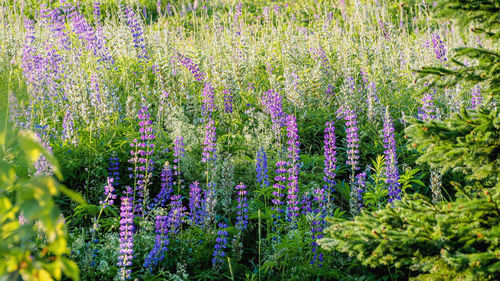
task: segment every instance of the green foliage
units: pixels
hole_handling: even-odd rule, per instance
[[[498,207],[498,202],[494,202],[487,194],[483,193],[479,199],[473,201],[462,199],[451,202],[434,205],[424,196],[417,194],[409,196],[400,201],[396,201],[393,205],[374,212],[363,211],[355,220],[335,219],[330,221],[334,224],[327,229],[329,237],[320,240],[321,246],[329,250],[335,249],[347,253],[357,258],[362,264],[373,267],[391,266],[399,269],[403,272],[410,272],[410,276],[414,276],[416,280],[498,280],[500,276],[500,247],[498,239],[500,235],[500,211]]]
[[[15,165],[12,160],[24,157],[27,166],[32,166],[42,155],[53,165],[55,174],[60,177],[60,173],[53,155],[46,151],[31,131],[22,131],[15,135],[5,127],[0,132],[0,271],[0,275],[12,280],[20,277],[25,280],[44,280],[61,279],[63,274],[74,280],[79,280],[79,271],[76,263],[64,256],[70,253],[67,244],[65,224],[53,197],[61,192],[78,202],[84,202],[80,195],[58,183],[53,177],[45,176],[24,177],[19,171],[20,167]]]

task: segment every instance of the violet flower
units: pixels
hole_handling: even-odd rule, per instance
[[[288,153],[287,157],[289,161],[288,170],[288,193],[287,198],[288,212],[288,216],[291,222],[299,215],[298,198],[299,188],[298,184],[298,180],[300,169],[300,155],[299,157],[300,150],[299,146],[300,146],[296,119],[294,115],[288,115],[286,118],[288,145]]]
[[[126,7],[124,12],[127,20],[127,23],[129,27],[133,37],[134,46],[138,52],[138,58],[145,61],[149,60],[149,56],[146,48],[143,30],[137,16],[131,7]]]
[[[144,262],[143,267],[147,268],[150,271],[152,271],[152,267],[158,266],[158,263],[164,259],[166,251],[168,250],[169,240],[169,232],[167,220],[167,216],[158,215],[155,219],[155,231],[156,233],[154,246],[148,254]]]
[[[350,109],[346,109],[344,119],[346,120],[347,146],[347,153],[348,155],[346,163],[351,166],[352,175],[354,175],[355,171],[359,169],[358,165],[359,163],[358,158],[359,160],[359,149],[358,151],[359,145],[358,131],[357,120],[357,116],[354,110]],[[354,178],[351,179],[354,180]]]
[[[216,243],[214,247],[213,257],[212,262],[214,269],[218,269],[223,263],[224,265],[224,257],[226,256],[225,249],[227,248],[228,244],[227,238],[228,234],[227,229],[226,231],[227,226],[226,224],[222,222],[218,224],[219,229],[217,233]]]
[[[225,112],[229,114],[233,113],[233,97],[231,91],[228,89],[224,89],[223,92],[224,102]]]
[[[114,179],[109,177],[107,179],[107,184],[104,189],[104,201],[100,201],[99,203],[105,208],[114,204],[114,198],[115,200],[117,196],[113,193],[115,189],[114,188]]]
[[[190,221],[192,225],[197,226],[201,226],[203,222],[203,220],[202,222],[204,216],[202,208],[202,202],[201,191],[202,191],[197,180],[190,185],[189,201],[190,217]]]
[[[336,185],[335,181],[336,171],[336,161],[337,163],[336,154],[336,144],[335,129],[334,122],[332,121],[326,123],[324,138],[324,154],[325,158],[324,163],[324,171],[325,175],[323,179],[325,183],[324,187],[327,191],[328,203],[333,199],[334,187]]]
[[[210,119],[215,109],[214,96],[214,89],[209,81],[204,84],[204,88],[202,94],[202,115]]]
[[[264,106],[264,111],[271,116],[271,119],[273,123],[273,130],[278,137],[281,128],[284,126],[284,115],[282,103],[282,98],[280,94],[272,89],[262,94],[261,104]]]
[[[204,163],[215,162],[217,157],[216,154],[216,133],[215,122],[211,119],[209,119],[205,126],[205,136],[203,144],[202,161]]]
[[[262,147],[261,146],[257,152],[257,161],[256,166],[257,178],[257,182],[260,183],[261,188],[269,187],[268,165],[267,160],[267,156],[264,148]]]
[[[397,164],[396,143],[394,131],[394,127],[392,119],[390,115],[388,107],[387,106],[384,121],[384,129],[383,127],[384,138],[383,142],[384,142],[386,166],[386,182],[388,186],[389,203],[393,202],[396,199],[400,200],[400,191],[399,174]]]
[[[131,270],[130,268],[132,264],[134,249],[133,251],[134,241],[134,228],[133,221],[134,215],[132,211],[133,208],[132,203],[132,199],[125,196],[121,198],[121,202],[120,227],[120,254],[118,258],[117,266],[119,267],[118,274],[118,278],[121,280],[126,280],[131,278]]]
[[[247,227],[248,221],[248,214],[247,216],[248,211],[247,194],[246,187],[244,184],[240,183],[239,185],[236,185],[235,189],[237,190],[237,194],[238,196],[237,201],[238,203],[236,209],[237,207],[237,216],[236,229],[240,231],[240,232],[244,231]]]

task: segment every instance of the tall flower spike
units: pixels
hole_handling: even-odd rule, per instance
[[[196,181],[190,185],[189,201],[190,217],[190,221],[192,225],[197,226],[201,226],[202,224],[202,220],[204,216],[202,208],[201,188],[199,187],[199,183]]]
[[[419,102],[423,105],[418,109],[418,118],[423,121],[428,121],[432,119],[436,119],[437,118],[436,113],[436,107],[433,101],[433,95],[430,93],[426,93]]]
[[[440,34],[433,34],[432,37],[432,43],[436,57],[439,61],[443,62],[447,61],[446,54],[446,49],[444,44],[442,40],[439,35]]]
[[[287,157],[289,162],[288,169],[288,193],[287,198],[288,212],[288,216],[291,222],[299,215],[299,210],[298,203],[299,205],[298,195],[299,191],[298,180],[300,168],[300,155],[299,157],[300,150],[299,146],[300,146],[296,119],[294,115],[289,115],[286,117],[287,133],[288,154]]]
[[[350,109],[346,109],[345,112],[346,127],[347,141],[347,150],[348,158],[346,163],[351,166],[352,176],[354,175],[355,171],[359,169],[358,165],[359,163],[358,158],[359,160],[359,149],[358,151],[359,145],[358,131],[357,120],[357,116],[354,110]],[[352,177],[352,182],[354,179]]]
[[[146,48],[143,30],[137,16],[131,7],[126,7],[124,12],[127,20],[128,25],[133,37],[134,47],[137,51],[138,55],[137,55],[139,59],[145,61],[149,60],[149,56]]]
[[[271,208],[276,212],[272,216],[279,221],[281,218],[281,213],[283,213],[283,210],[281,206],[285,203],[281,200],[285,195],[285,184],[287,179],[286,175],[287,171],[286,167],[287,163],[284,161],[277,161],[276,164],[276,169],[275,171],[276,175],[274,179],[275,183],[273,186],[274,187],[273,196],[272,202],[274,206]]]
[[[357,175],[356,176],[356,182],[352,184],[350,196],[350,210],[352,215],[354,216],[358,214],[363,206],[363,195],[366,183],[366,172],[362,172]]]
[[[257,152],[257,162],[256,166],[257,178],[257,182],[261,184],[259,185],[263,188],[264,188],[269,186],[268,165],[267,160],[267,156],[264,148],[262,147],[261,146]]]
[[[151,210],[159,206],[163,208],[170,198],[171,193],[172,195],[173,189],[173,181],[172,170],[167,160],[165,163],[161,173],[161,187],[160,191],[154,199],[149,208]]]
[[[476,86],[472,89],[471,94],[471,99],[470,101],[471,105],[469,108],[474,110],[479,108],[478,107],[481,105],[483,99],[482,97],[480,88],[477,86]]]
[[[396,199],[400,200],[400,191],[399,174],[397,164],[396,144],[394,130],[393,122],[387,106],[384,121],[384,129],[383,127],[384,138],[383,142],[384,142],[386,166],[386,183],[388,184],[389,198],[389,202],[392,202]]]
[[[237,207],[237,218],[236,229],[240,231],[240,232],[244,231],[247,227],[248,221],[248,214],[247,216],[248,211],[247,194],[246,187],[244,184],[240,183],[238,186],[237,184],[235,188],[237,191],[238,196],[237,201],[238,203],[236,209]]]
[[[109,159],[108,173],[108,177],[112,178],[113,180],[113,186],[117,186],[118,182],[120,178],[119,175],[120,175],[119,170],[120,163],[118,158],[114,152]]]
[[[134,241],[133,235],[134,229],[133,220],[134,216],[132,210],[132,205],[131,198],[125,196],[121,198],[121,202],[120,227],[120,252],[117,265],[119,267],[118,274],[118,278],[121,280],[127,280],[131,278],[131,270],[130,268],[132,264],[134,249],[133,251]]]
[[[173,166],[174,174],[177,178],[177,183],[180,187],[181,182],[180,173],[180,169],[179,165],[180,165],[181,158],[185,156],[184,142],[182,141],[184,140],[182,136],[177,136],[174,142],[174,158],[173,162],[174,164]]]
[[[324,138],[324,154],[325,158],[324,163],[324,171],[325,175],[323,179],[325,183],[324,187],[326,191],[328,204],[333,200],[334,186],[335,188],[336,164],[337,161],[336,156],[336,144],[335,129],[334,122],[332,121],[326,123]]]
[[[200,70],[199,66],[195,63],[189,58],[181,55],[179,55],[179,62],[185,67],[192,73],[196,81],[201,82],[205,79],[205,74]],[[171,3],[167,4],[167,8],[171,5],[169,4]]]
[[[233,97],[231,91],[228,89],[224,89],[223,92],[224,98],[224,102],[225,112],[229,114],[233,113]]]
[[[177,234],[180,229],[181,226],[184,221],[185,213],[186,209],[183,205],[182,203],[182,199],[181,195],[175,195],[171,197],[170,207],[170,211],[168,215],[168,220],[167,220],[169,227],[169,232],[172,235]]]
[[[214,247],[213,257],[212,262],[214,269],[219,269],[220,267],[224,262],[224,258],[226,255],[225,250],[227,247],[228,243],[227,238],[228,234],[227,229],[226,231],[227,226],[226,224],[222,222],[218,224],[219,229],[217,233],[216,243]]]
[[[202,115],[207,118],[211,118],[213,113],[215,109],[214,96],[214,89],[209,81],[204,84],[204,88],[202,94],[202,103],[203,101],[202,108]]]
[[[105,208],[114,204],[114,200],[116,199],[116,195],[114,193],[114,179],[109,177],[108,176],[106,185],[104,188],[104,201],[100,201],[100,204],[104,206],[102,207]]]
[[[273,123],[273,129],[276,135],[279,135],[280,128],[284,127],[284,115],[282,103],[282,98],[280,94],[275,90],[271,89],[264,93],[263,93],[261,102],[264,108],[264,111],[271,116],[271,119]]]
[[[167,216],[158,215],[155,219],[155,231],[156,233],[154,246],[147,256],[143,265],[146,268],[150,271],[152,271],[152,267],[157,266],[159,262],[163,260],[165,256],[166,251],[168,250],[167,246],[169,245],[169,232],[167,220]]]
[[[311,245],[312,247],[313,257],[311,261],[311,265],[317,262],[318,266],[322,267],[323,258],[323,254],[318,252],[318,245],[316,240],[323,238],[322,231],[323,233],[323,228],[325,224],[325,219],[326,213],[324,204],[326,200],[325,197],[325,188],[316,188],[313,193],[313,200],[316,207],[313,211],[312,230],[311,228],[312,240]]]
[[[204,163],[215,162],[216,160],[216,131],[215,124],[214,120],[209,119],[205,126],[205,138],[203,144],[202,162]]]

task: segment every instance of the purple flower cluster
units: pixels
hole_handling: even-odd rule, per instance
[[[202,207],[202,211],[203,217],[201,220],[203,223],[205,228],[208,229],[210,228],[212,224],[215,220],[216,215],[215,210],[215,206],[217,201],[216,197],[215,186],[213,183],[209,183],[208,188],[207,186],[208,189],[204,191],[204,198]]]
[[[126,7],[124,12],[127,20],[127,23],[129,27],[133,37],[134,46],[138,52],[138,59],[147,61],[149,58],[145,43],[143,30],[139,22],[138,17],[135,13],[131,7]]]
[[[274,204],[273,210],[277,211],[273,216],[279,220],[283,211],[284,210],[280,207],[285,203],[281,200],[284,196],[285,184],[287,179],[286,175],[287,171],[286,167],[287,163],[284,161],[277,161],[276,164],[276,169],[275,171],[276,175],[274,179],[275,182],[273,186],[274,187],[272,203]]]
[[[318,252],[318,244],[315,239],[319,239],[323,238],[322,231],[323,233],[323,227],[325,223],[324,217],[326,213],[324,208],[325,196],[325,188],[316,188],[313,193],[313,200],[317,208],[314,209],[314,217],[312,221],[312,226],[311,230],[312,238],[311,246],[312,246],[313,257],[311,261],[311,265],[317,262],[320,267],[322,266],[323,258],[323,254]]]
[[[264,111],[271,116],[271,119],[273,123],[273,129],[276,135],[279,135],[280,131],[280,128],[284,126],[284,115],[282,103],[282,98],[280,94],[276,91],[272,89],[270,89],[262,95],[262,99],[261,102],[264,108]]]
[[[191,224],[197,226],[201,226],[203,222],[204,212],[203,214],[202,206],[201,189],[197,180],[190,185],[189,202],[190,216],[190,220]]]
[[[213,257],[212,262],[214,269],[216,269],[220,267],[224,262],[223,258],[226,256],[225,249],[227,248],[228,244],[227,238],[228,234],[227,229],[226,231],[227,226],[226,224],[222,222],[218,224],[219,229],[217,233],[216,243],[214,247]]]
[[[119,159],[116,155],[117,154],[113,154],[109,159],[108,173],[108,177],[112,178],[113,180],[113,186],[117,186],[119,179],[120,179],[119,174],[119,168],[120,164]]]
[[[288,193],[287,198],[288,212],[288,216],[290,220],[294,220],[299,215],[298,198],[299,189],[298,184],[298,180],[300,169],[300,155],[299,157],[300,150],[299,146],[300,146],[296,119],[294,115],[289,115],[286,117],[287,135],[288,153],[287,157],[289,162],[288,169]]]
[[[357,116],[354,110],[348,108],[345,112],[346,127],[347,141],[347,149],[348,159],[346,163],[351,166],[352,174],[359,169],[358,165],[359,163],[358,158],[359,160],[359,149],[358,151],[359,145],[358,131],[357,120]]]
[[[223,90],[223,94],[224,102],[225,112],[229,114],[233,113],[233,97],[231,92],[229,89],[225,89]]]
[[[400,200],[400,191],[399,174],[397,164],[396,144],[394,131],[394,127],[392,119],[390,115],[388,107],[387,106],[384,121],[384,129],[383,127],[384,138],[383,142],[384,142],[386,166],[386,183],[388,184],[389,198],[390,203],[396,199]]]
[[[204,88],[202,94],[202,103],[203,101],[202,108],[202,114],[204,117],[211,118],[212,114],[213,113],[215,109],[214,96],[214,89],[209,81],[204,84]]]
[[[473,88],[471,92],[471,98],[470,103],[471,101],[471,105],[469,108],[474,110],[478,108],[481,104],[483,99],[482,97],[480,88],[477,86]]]
[[[257,178],[257,182],[261,184],[259,185],[263,188],[267,187],[269,186],[268,165],[267,160],[267,156],[264,148],[262,147],[261,146],[257,152],[257,161],[256,166]]]
[[[325,182],[324,188],[328,191],[328,202],[332,199],[331,197],[334,191],[336,171],[336,161],[337,163],[336,154],[337,154],[336,149],[336,144],[335,129],[334,122],[332,121],[326,123],[326,127],[324,133],[324,154],[325,158],[324,163],[324,171],[325,175],[323,179]]]
[[[131,270],[129,268],[132,264],[134,249],[133,251],[134,241],[134,228],[133,221],[134,215],[132,211],[133,207],[131,201],[133,200],[129,197],[125,196],[121,198],[121,202],[120,227],[120,249],[117,266],[119,267],[118,276],[119,280],[125,280],[130,279],[131,275]]]
[[[181,195],[173,195],[175,196],[171,196],[170,209],[170,213],[169,211],[167,222],[169,226],[170,233],[173,234],[177,233],[182,225],[184,218],[186,209],[183,205],[182,203],[182,199]]]
[[[419,102],[423,105],[418,109],[418,118],[423,121],[428,121],[432,119],[436,119],[436,107],[434,104],[433,99],[433,95],[430,93],[426,93]]]
[[[216,132],[215,123],[213,120],[209,119],[205,126],[205,136],[203,144],[202,161],[204,163],[215,162],[216,160]]]
[[[433,34],[432,37],[432,43],[436,57],[439,61],[443,62],[447,61],[446,54],[446,49],[441,38],[440,38],[439,34]]]
[[[189,69],[189,70],[193,75],[196,81],[201,82],[205,79],[205,75],[199,68],[197,64],[193,62],[190,58],[180,55],[179,56],[179,62],[185,67]]]
[[[160,191],[154,199],[149,208],[151,210],[159,206],[163,208],[168,200],[170,199],[170,195],[172,194],[173,190],[173,178],[172,171],[171,167],[168,162],[166,162],[162,170],[161,175],[161,187]]]
[[[167,220],[167,216],[158,215],[155,219],[155,230],[156,234],[155,239],[155,243],[152,249],[149,253],[144,262],[143,266],[151,271],[154,266],[158,265],[158,263],[164,259],[166,251],[168,250],[169,240],[169,232]]]
[[[350,204],[351,214],[353,215],[357,215],[360,211],[363,206],[363,195],[366,184],[366,176],[367,176],[366,172],[362,172],[357,175],[356,176],[356,182],[352,184],[351,189],[352,187],[352,190],[350,196]]]
[[[99,203],[105,208],[114,204],[114,198],[115,200],[117,196],[113,193],[115,189],[114,188],[114,179],[109,177],[107,179],[107,184],[104,189],[104,201],[100,201]]]
[[[154,166],[154,162],[151,158],[154,152],[154,144],[155,136],[153,133],[152,122],[150,119],[147,106],[143,106],[138,113],[139,123],[140,128],[139,131],[141,136],[140,141],[135,140],[130,145],[136,149],[130,152],[133,157],[128,161],[134,164],[134,168],[129,168],[129,171],[133,171],[133,175],[130,176],[135,178],[134,193],[137,191],[139,198],[137,203],[134,207],[137,212],[141,213],[143,206],[147,206],[148,193],[147,189],[150,183]]]
[[[237,207],[237,216],[236,229],[240,231],[240,232],[244,231],[247,227],[248,221],[248,214],[247,216],[248,211],[247,194],[246,187],[244,184],[240,183],[239,185],[236,185],[235,189],[237,190],[237,194],[238,196],[237,201],[238,203],[236,209]]]

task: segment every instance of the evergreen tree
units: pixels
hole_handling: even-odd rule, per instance
[[[460,83],[472,86],[479,83],[485,86],[487,97],[482,107],[475,109],[463,108],[451,118],[442,121],[430,120],[426,121],[412,120],[406,132],[412,147],[422,152],[417,162],[428,164],[434,168],[464,176],[463,184],[451,182],[457,191],[451,202],[432,204],[428,198],[418,194],[407,196],[384,209],[373,212],[363,212],[352,221],[336,219],[326,231],[329,237],[319,240],[320,245],[326,249],[335,249],[357,257],[364,264],[372,267],[391,266],[402,269],[416,280],[500,280],[500,172],[498,168],[500,148],[500,116],[497,106],[500,93],[500,52],[480,48],[457,48],[452,62],[456,65],[452,69],[437,67],[426,67],[420,71],[421,77],[429,81],[429,87],[438,86],[444,87]],[[440,17],[455,18],[461,27],[469,28],[474,32],[481,32],[494,41],[494,46],[500,45],[500,0],[441,0],[437,7]],[[470,60],[467,65],[462,59]]]

